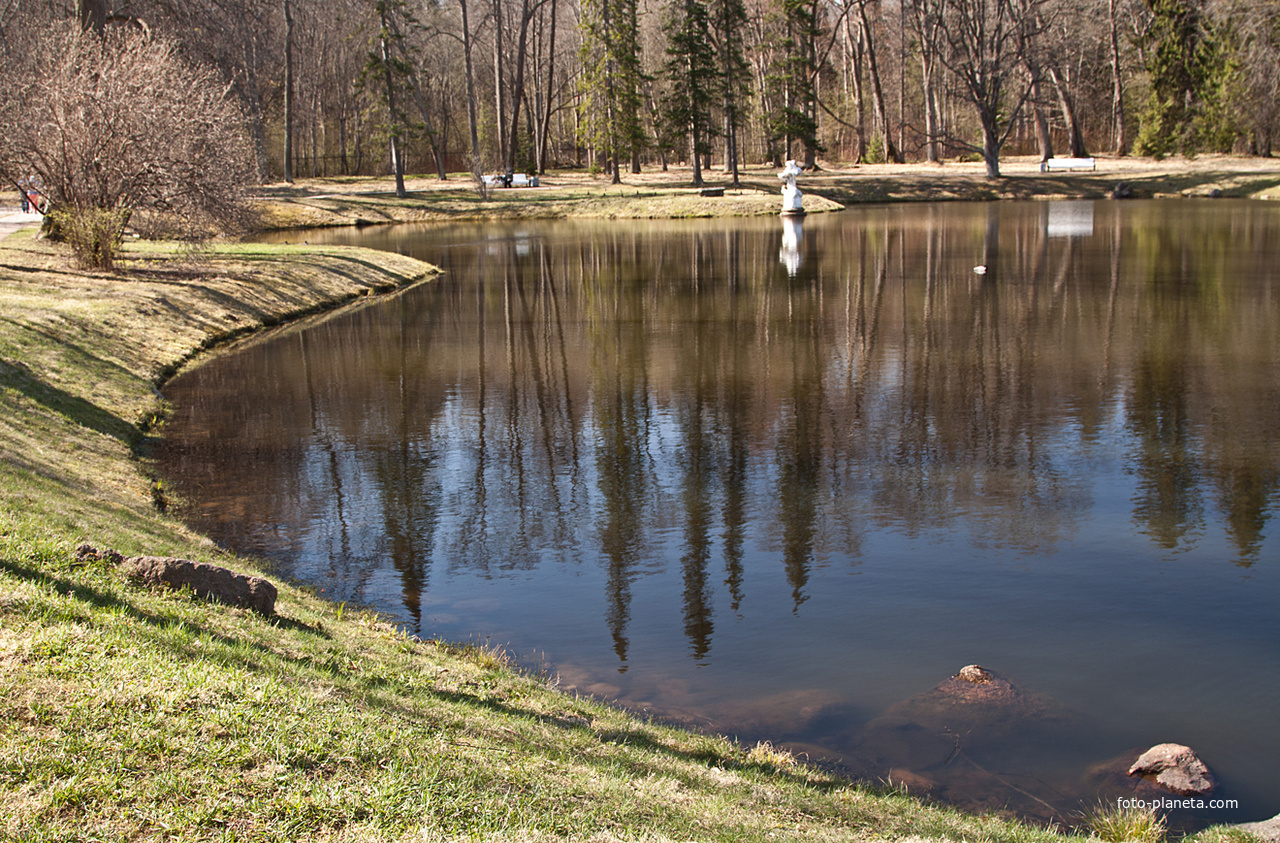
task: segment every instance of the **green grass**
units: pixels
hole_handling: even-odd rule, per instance
[[[499,650],[412,639],[368,612],[326,602],[310,592],[282,584],[274,618],[212,604],[186,593],[140,588],[120,578],[105,562],[76,563],[73,549],[81,540],[126,553],[176,555],[261,574],[254,561],[232,556],[155,508],[145,467],[150,422],[160,413],[153,387],[184,360],[226,339],[375,291],[398,289],[431,276],[429,267],[401,256],[351,250],[241,246],[186,255],[167,246],[131,245],[120,276],[77,274],[57,248],[17,235],[0,246],[0,841],[151,841],[720,840],[729,841],[935,839],[1030,843],[1066,840],[1063,835],[996,817],[977,817],[837,778],[764,744],[749,750],[724,739],[671,728],[557,690],[552,678],[517,672]]]
[[[1153,808],[1133,806],[1122,806],[1117,803],[1100,803],[1087,815],[1087,823],[1094,836],[1107,843],[1161,843],[1165,838],[1167,827],[1165,817]]]

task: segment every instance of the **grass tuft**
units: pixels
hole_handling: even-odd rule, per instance
[[[1165,818],[1154,808],[1130,804],[1100,802],[1086,815],[1087,825],[1096,837],[1108,843],[1163,843],[1167,829]]]
[[[779,769],[788,769],[796,766],[798,762],[792,753],[786,750],[776,747],[769,741],[760,741],[748,751],[746,757],[748,763]]]

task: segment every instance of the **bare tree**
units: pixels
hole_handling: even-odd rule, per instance
[[[1030,94],[1029,86],[1010,104],[1007,88],[1025,65],[1020,46],[1034,36],[1026,30],[1033,26],[1035,9],[1044,0],[947,0],[943,21],[944,63],[960,80],[964,97],[975,108],[982,132],[981,150],[988,178],[999,178],[999,153],[1016,122],[1015,118]]]
[[[927,161],[935,163],[940,160],[939,143],[942,131],[939,97],[939,71],[942,31],[941,32],[945,0],[909,0],[904,9],[915,37],[921,68],[921,77],[923,92],[925,151]]]
[[[7,183],[28,174],[40,177],[56,220],[70,236],[80,258],[90,265],[109,269],[124,227],[135,212],[142,212],[158,230],[198,237],[247,222],[240,189],[254,176],[251,151],[243,131],[243,118],[212,71],[195,67],[182,59],[175,43],[135,29],[108,30],[101,36],[73,24],[52,28],[37,41],[35,52],[14,58],[0,93],[0,112],[23,114],[26,130],[0,136],[0,169]]]

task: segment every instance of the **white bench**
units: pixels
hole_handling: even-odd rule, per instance
[[[522,173],[511,174],[509,187],[535,187],[539,186],[538,176],[532,176]],[[484,175],[480,178],[484,184],[489,187],[501,187],[506,186],[504,177],[500,175]]]
[[[1095,158],[1051,158],[1040,163],[1040,173],[1062,170],[1096,170]]]

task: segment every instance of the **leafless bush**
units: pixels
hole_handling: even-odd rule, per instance
[[[0,170],[9,184],[26,175],[39,175],[63,229],[77,228],[66,221],[85,216],[79,230],[101,234],[73,244],[82,260],[100,267],[110,263],[112,243],[118,244],[120,233],[102,228],[111,219],[122,225],[134,213],[154,231],[193,239],[244,228],[251,222],[241,196],[244,187],[253,177],[252,159],[241,116],[212,72],[191,65],[180,56],[174,43],[137,29],[116,29],[99,36],[69,24],[52,29],[24,54],[9,56],[5,85],[0,91],[0,112],[20,128],[0,134]]]

